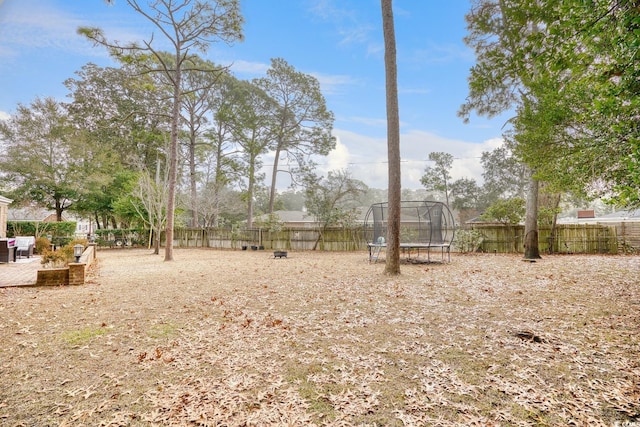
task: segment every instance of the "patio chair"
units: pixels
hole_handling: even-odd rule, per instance
[[[16,252],[16,256],[19,257],[25,256],[29,259],[33,254],[35,243],[35,236],[16,236],[15,239]]]

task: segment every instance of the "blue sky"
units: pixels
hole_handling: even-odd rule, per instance
[[[204,56],[218,64],[232,64],[232,72],[239,78],[248,79],[263,76],[272,58],[282,57],[297,70],[314,76],[319,80],[329,108],[335,113],[334,134],[338,141],[336,149],[325,159],[321,159],[320,170],[347,169],[372,188],[387,188],[384,54],[379,0],[240,0],[245,23],[244,30],[245,40],[232,46],[213,44]],[[401,130],[402,184],[404,188],[421,188],[419,180],[428,164],[428,154],[433,151],[444,151],[455,155],[453,178],[481,178],[480,154],[499,145],[507,114],[490,120],[472,116],[470,124],[465,124],[455,114],[467,95],[467,76],[474,59],[473,52],[464,45],[465,27],[464,16],[470,6],[469,0],[394,0]],[[152,31],[143,17],[134,13],[124,0],[116,0],[112,7],[101,0],[0,0],[0,118],[13,113],[19,103],[28,105],[37,97],[51,96],[63,100],[68,93],[62,83],[89,61],[103,66],[114,65],[103,48],[95,47],[75,33],[78,26],[97,26],[102,28],[108,38],[124,41],[148,39]]]

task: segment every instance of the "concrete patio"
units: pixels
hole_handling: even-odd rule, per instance
[[[32,286],[36,284],[37,278],[37,272],[41,265],[39,256],[34,256],[30,258],[18,258],[16,262],[0,263],[0,287],[27,286]]]

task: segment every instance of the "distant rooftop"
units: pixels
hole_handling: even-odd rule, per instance
[[[632,210],[622,210],[618,211],[605,215],[601,216],[600,218],[623,219],[640,219],[640,209],[634,209]]]
[[[640,221],[640,209],[632,209],[630,210],[621,210],[600,216],[595,215],[591,216],[588,212],[591,211],[578,211],[577,217],[564,217],[558,219],[558,223],[568,224],[577,223],[596,223],[605,222],[628,221]]]

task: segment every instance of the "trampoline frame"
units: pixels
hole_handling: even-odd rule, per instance
[[[450,263],[450,250],[455,234],[455,223],[451,212],[445,203],[434,201],[401,201],[400,212],[400,249],[411,258],[411,251],[416,251],[419,258],[421,250],[426,250],[427,260],[431,262],[430,253],[432,249],[440,249],[442,262],[445,260],[445,253]],[[364,234],[369,251],[369,261],[377,261],[380,252],[386,248],[387,232],[388,202],[373,203],[365,216]]]

